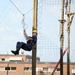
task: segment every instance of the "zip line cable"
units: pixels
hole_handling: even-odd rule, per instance
[[[21,14],[24,15],[21,11],[22,10],[19,10],[17,6],[10,0],[11,2]],[[29,10],[25,15],[29,13],[31,11],[32,11],[33,8]]]
[[[23,31],[25,28],[26,30],[28,26],[27,25],[25,22],[25,15],[29,13],[31,11],[32,11],[33,8],[28,11],[28,12],[24,14],[20,11],[22,10],[19,10],[17,6],[10,0],[10,1],[16,8],[23,16],[22,22],[21,22],[23,26]],[[38,3],[40,3],[44,0],[42,0]],[[27,26],[26,28],[24,27]]]
[[[15,7],[23,16],[22,22],[21,22],[23,26],[23,30],[28,28],[28,27],[26,23],[25,22],[25,15],[29,13],[31,11],[32,11],[33,8],[28,11],[28,12],[24,14],[20,11],[22,10],[18,10],[20,9],[10,0],[10,1]],[[44,0],[42,0],[38,3],[40,3]],[[27,27],[25,27],[26,25]]]
[[[24,14],[20,11],[22,10],[19,10],[17,6],[10,0],[11,2],[16,8],[23,16],[27,14],[31,11],[32,11],[33,8],[28,11],[28,12]],[[40,3],[44,0],[42,0],[38,3]]]
[[[14,3],[10,0],[11,2],[21,14],[24,15],[28,14],[31,10],[32,11],[33,8],[28,11],[27,13],[23,14]],[[38,3],[40,3],[44,0],[42,0]]]
[[[11,2],[22,15],[23,15],[23,14],[14,3],[10,0]]]
[[[21,10],[19,10],[17,6],[10,0],[11,2],[16,8],[23,16],[22,22],[21,22],[23,26],[23,30],[26,29],[28,27],[26,23],[25,22],[25,15],[29,13],[31,11],[32,11],[33,8],[31,9],[25,14],[22,13]],[[25,28],[25,24],[27,27]]]

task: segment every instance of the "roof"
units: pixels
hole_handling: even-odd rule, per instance
[[[7,61],[9,62],[4,61],[2,62],[0,62],[1,63],[7,63],[14,64],[12,63],[16,64],[14,63],[21,64],[32,64],[32,62],[24,61]],[[57,64],[57,62],[36,62],[36,64]],[[75,62],[71,62],[70,64],[72,65],[75,64]],[[65,64],[67,64],[67,62],[62,63]]]

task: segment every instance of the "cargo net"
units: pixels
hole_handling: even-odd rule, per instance
[[[38,38],[37,51],[38,49],[37,54],[41,59],[41,61],[45,61],[56,62],[59,60],[60,56],[60,30],[59,32],[60,28],[60,22],[58,21],[61,17],[61,5],[62,7],[61,3],[62,4],[61,0],[40,0],[38,4],[38,35],[39,33]],[[75,32],[73,32],[75,27],[74,22],[75,24],[75,16],[71,27],[71,38],[70,36],[71,40],[71,48],[70,55],[71,53],[70,57],[72,58],[70,58],[72,62],[75,62],[75,57],[74,59],[75,51],[74,47],[75,43],[74,44],[75,37],[74,39],[75,35]],[[65,23],[64,26],[64,51],[67,46],[67,33],[66,29],[67,23]],[[72,4],[74,5],[71,5],[71,11],[74,12],[75,12],[74,7],[75,7],[74,2],[75,4],[75,0],[72,0],[71,3]],[[66,56],[67,52],[64,56],[64,61],[67,61],[67,54]],[[64,16],[67,21],[66,15]],[[65,12],[65,7],[64,10]]]
[[[39,0],[40,4],[42,1],[43,4],[52,5],[58,5],[59,3],[59,5],[63,3],[61,2],[62,0]],[[73,5],[75,1],[75,0],[70,0]],[[66,2],[68,0],[64,0]]]

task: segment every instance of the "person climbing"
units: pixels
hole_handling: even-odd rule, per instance
[[[26,37],[27,43],[21,42],[17,42],[16,46],[16,50],[15,51],[13,50],[10,51],[15,55],[19,55],[19,54],[20,49],[22,49],[26,51],[31,51],[32,50],[32,46],[34,46],[36,44],[37,40],[37,33],[36,29],[33,29],[32,33],[32,37],[28,36],[25,29],[23,32],[24,36]]]

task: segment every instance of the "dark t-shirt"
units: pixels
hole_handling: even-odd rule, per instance
[[[37,41],[37,37],[35,36],[31,36],[33,37],[29,37],[33,39],[32,40],[28,40],[27,43],[31,48],[33,48],[31,47],[35,45]]]

